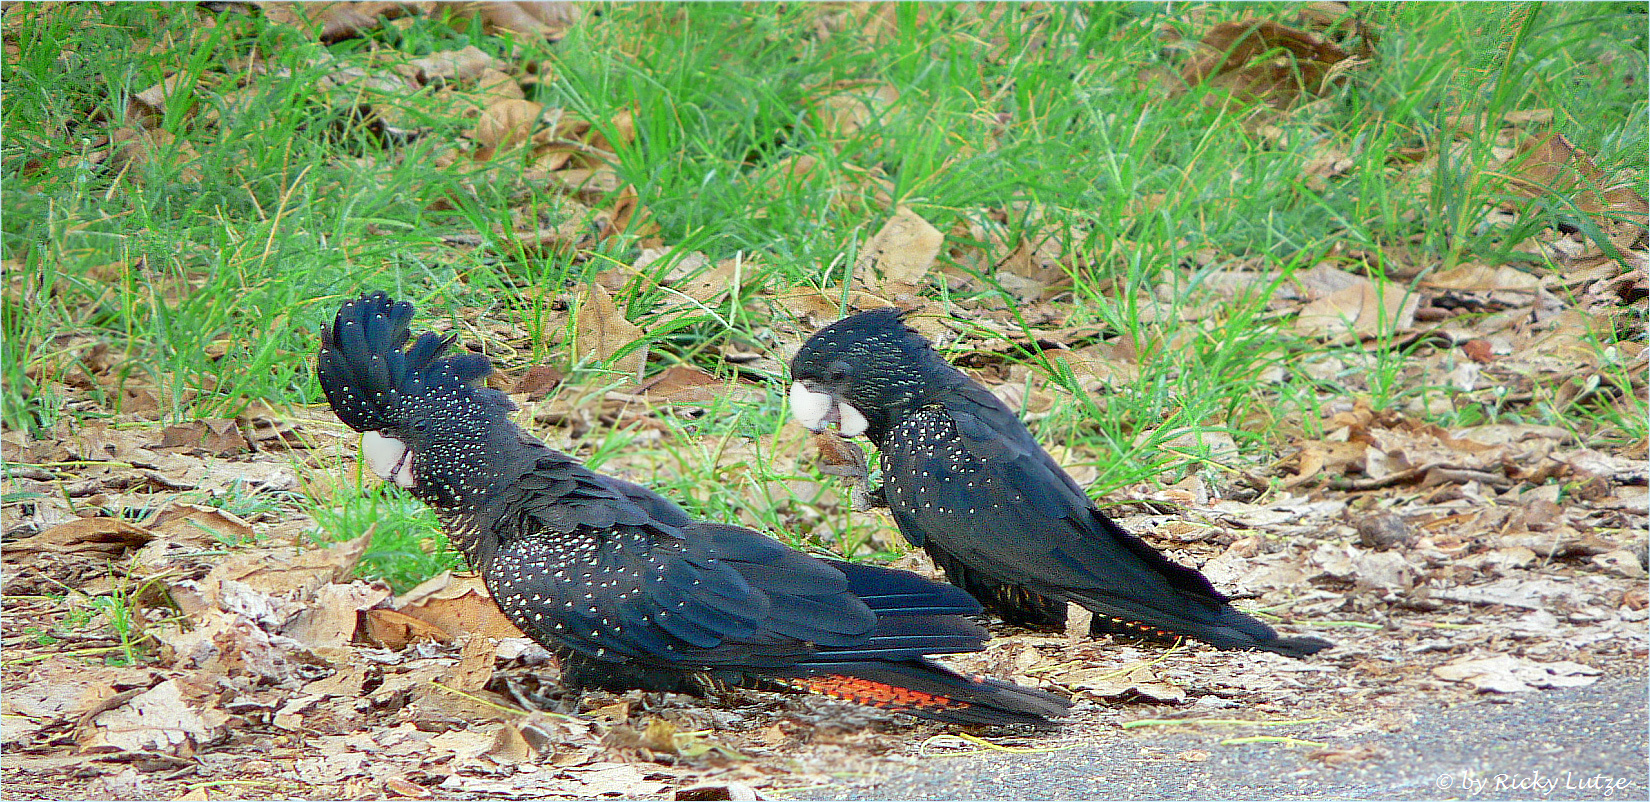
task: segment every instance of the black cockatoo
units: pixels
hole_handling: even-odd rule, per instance
[[[816,432],[835,425],[843,436],[867,436],[881,453],[882,494],[901,532],[914,545],[924,549],[952,582],[1011,623],[1040,627],[1063,626],[1068,601],[1094,612],[1092,631],[1130,633],[1162,640],[1185,635],[1221,648],[1268,650],[1293,656],[1315,653],[1331,644],[1315,637],[1280,637],[1271,627],[1234,608],[1199,571],[1179,565],[1110,520],[1040,446],[1017,416],[988,390],[946,362],[923,337],[903,323],[900,310],[889,308],[858,313],[822,328],[803,344],[791,363],[790,403],[795,420]]]
[[[558,653],[568,685],[618,690],[634,688],[700,693],[719,684],[807,690],[941,721],[977,724],[1043,723],[1066,712],[1067,702],[1051,694],[1001,681],[967,678],[928,659],[930,655],[980,650],[987,633],[966,617],[980,608],[967,594],[908,572],[816,559],[748,529],[695,520],[674,503],[635,484],[598,474],[529,435],[507,417],[516,407],[501,393],[474,384],[493,370],[488,358],[472,353],[447,354],[454,341],[425,332],[408,346],[413,306],[378,292],[344,303],[332,325],[324,328],[316,373],[338,418],[363,434],[362,453],[372,469],[435,508],[451,540],[483,577],[500,609],[524,632]]]

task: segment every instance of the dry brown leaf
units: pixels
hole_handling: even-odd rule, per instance
[[[251,524],[225,509],[184,503],[175,503],[161,510],[147,524],[156,534],[175,542],[192,543],[207,546],[250,542],[254,537],[254,530]]]
[[[777,292],[773,299],[788,311],[794,320],[810,332],[855,311],[891,306],[892,302],[885,298],[857,288],[850,292],[847,301],[847,308],[842,307],[843,300],[840,286],[821,291],[809,288],[794,288]],[[800,346],[800,338],[795,345]]]
[[[497,641],[491,637],[480,635],[474,635],[466,640],[461,650],[458,662],[444,678],[444,684],[453,689],[463,691],[473,691],[483,689],[492,677],[497,658]]]
[[[161,679],[154,670],[146,668],[117,668],[88,665],[78,662],[72,664],[46,663],[27,669],[27,674],[20,683],[9,683],[0,705],[8,717],[25,716],[51,722],[76,720],[91,712],[111,709],[110,703],[124,693],[127,699],[155,685]]]
[[[110,135],[116,149],[108,162],[110,171],[140,183],[146,177],[142,167],[159,162],[179,167],[176,174],[177,180],[196,184],[203,178],[198,165],[199,154],[188,141],[178,139],[169,132],[157,129],[140,131],[122,127]]]
[[[357,581],[346,585],[332,584],[321,587],[314,596],[310,606],[282,630],[283,634],[313,649],[342,646],[354,640],[360,611],[371,609],[391,596],[391,591],[383,585]]]
[[[302,603],[324,584],[349,582],[350,574],[370,543],[372,534],[370,530],[357,538],[322,549],[295,550],[288,548],[251,549],[235,553],[218,564],[200,581],[183,580],[172,585],[171,594],[181,611],[188,615],[194,615],[208,609],[235,609],[238,602],[253,594],[279,598],[282,606]],[[268,604],[270,600],[253,600],[258,605]]]
[[[117,800],[136,799],[153,799],[158,797],[152,789],[148,777],[139,773],[137,766],[127,766],[117,774],[104,774],[94,777],[83,792],[86,799],[96,800],[109,799]]]
[[[323,698],[334,697],[349,700],[359,699],[370,672],[367,666],[353,662],[343,666],[330,675],[303,685],[301,692],[303,696]]]
[[[617,145],[631,145],[635,142],[636,130],[634,112],[627,108],[616,112],[606,120],[608,130],[612,132],[612,138],[601,128],[594,125],[590,127],[587,142],[592,147],[608,153],[617,153]]]
[[[607,225],[600,231],[600,236],[605,239],[622,234],[641,239],[652,237],[658,233],[660,227],[651,220],[648,210],[640,204],[640,199],[635,187],[629,184],[623,184],[619,189],[616,196],[611,199],[611,216]]]
[[[1413,327],[1419,298],[1398,284],[1384,282],[1380,285],[1361,278],[1358,284],[1332,293],[1304,306],[1295,321],[1295,330],[1303,335],[1333,340],[1351,336],[1359,339],[1401,333]]]
[[[1121,699],[1142,698],[1152,701],[1174,704],[1184,701],[1186,697],[1185,690],[1159,677],[1149,668],[1143,667],[1132,670],[1123,670],[1107,667],[1091,667],[1079,669],[1050,677],[1061,685],[1105,699]]]
[[[553,171],[548,176],[552,184],[558,185],[563,191],[576,197],[586,203],[595,204],[608,199],[612,194],[623,188],[629,188],[612,167],[604,165],[593,168],[571,168]],[[614,228],[622,228],[623,223],[615,212]]]
[[[252,404],[234,419],[255,446],[254,450],[308,448],[318,444],[318,433],[309,429],[305,424],[318,420],[313,411],[287,407],[279,409],[265,402],[260,401]],[[307,418],[303,420],[294,419],[300,417]]]
[[[831,138],[849,138],[869,125],[887,111],[899,98],[899,91],[888,84],[859,81],[849,81],[833,85],[834,91],[814,103],[813,110],[824,134]]]
[[[1204,36],[1195,55],[1182,70],[1181,79],[1189,86],[1207,81],[1246,99],[1260,100],[1279,108],[1286,107],[1303,95],[1320,94],[1338,66],[1352,58],[1345,50],[1315,34],[1297,30],[1273,21],[1249,19],[1217,25]]]
[[[77,738],[82,749],[89,752],[112,751],[157,752],[187,756],[227,735],[226,726],[231,717],[216,706],[213,690],[184,680],[170,679],[132,698],[124,705],[97,715],[83,727]]]
[[[1326,146],[1314,147],[1313,155],[1302,169],[1307,186],[1315,191],[1325,191],[1328,187],[1328,179],[1348,173],[1356,163],[1352,158],[1337,148]]]
[[[639,379],[646,363],[648,349],[644,337],[644,331],[620,314],[608,292],[597,284],[592,284],[581,300],[575,321],[574,357],[576,362],[610,362],[609,367],[620,374]],[[632,344],[638,344],[622,357],[615,358],[619,353]]]
[[[509,392],[513,394],[526,394],[529,401],[536,401],[544,399],[557,388],[565,377],[565,373],[559,368],[549,365],[534,365],[519,378]]]
[[[472,131],[472,138],[480,145],[475,156],[478,161],[489,159],[498,151],[506,151],[527,142],[538,119],[544,108],[542,104],[520,99],[506,98],[497,101],[483,110]]]
[[[1647,572],[1635,552],[1625,549],[1619,549],[1590,557],[1590,561],[1605,571],[1632,580],[1642,580],[1647,576]]]
[[[494,740],[494,733],[475,730],[465,730],[453,729],[442,733],[426,742],[432,751],[450,752],[460,764],[474,760],[492,749]]]
[[[486,30],[490,33],[507,32],[517,34],[531,34],[553,42],[561,40],[569,28],[580,20],[584,9],[580,3],[549,0],[541,0],[537,2],[479,2],[481,14]]]
[[[729,383],[700,369],[685,365],[675,365],[661,372],[644,382],[618,391],[626,394],[646,396],[653,399],[676,402],[707,402],[723,394],[729,387]]]
[[[787,157],[766,167],[761,173],[766,176],[763,184],[771,194],[777,197],[787,197],[797,192],[798,188],[807,184],[819,168],[819,160],[814,156],[803,154]]]
[[[901,205],[869,241],[859,255],[854,272],[861,276],[867,275],[866,268],[873,266],[880,278],[878,293],[895,298],[916,294],[926,282],[926,277],[932,268],[944,242],[944,235],[925,220],[907,207]]]
[[[436,52],[408,63],[420,83],[426,85],[439,82],[456,81],[469,81],[477,79],[487,72],[499,73],[497,68],[504,65],[471,44],[462,50],[449,50]]]
[[[507,722],[496,732],[494,743],[486,754],[500,764],[534,763],[541,759],[541,754],[525,736],[517,726]]]
[[[1325,261],[1315,265],[1310,269],[1293,273],[1288,278],[1290,285],[1302,299],[1310,301],[1320,299],[1339,291],[1358,286],[1368,281],[1367,278],[1336,267],[1334,261]]]
[[[154,533],[116,518],[82,518],[58,525],[33,536],[6,545],[5,552],[9,562],[14,554],[100,552],[113,556],[141,546],[156,538]]]
[[[160,125],[165,111],[168,98],[178,93],[180,89],[189,84],[191,79],[187,73],[176,73],[169,76],[160,83],[131,96],[128,100],[126,110],[126,124],[142,129],[155,129]]]
[[[722,297],[737,290],[750,278],[759,274],[761,266],[739,257],[720,260],[708,269],[691,276],[686,275],[687,271],[676,268],[666,277],[664,283],[699,302],[708,306],[719,301]]]
[[[604,160],[601,154],[583,143],[553,142],[546,144],[539,144],[535,141],[531,163],[534,169],[544,175],[546,181],[550,181],[550,174],[571,167],[589,167],[600,163]],[[543,136],[543,131],[533,137],[537,140]],[[558,184],[565,184],[565,181],[558,180]]]
[[[1037,208],[1012,210],[990,209],[969,215],[953,229],[953,233],[964,240],[952,249],[953,260],[978,274],[995,276],[998,283],[1021,301],[1034,301],[1047,295],[1051,288],[1069,286],[1070,278],[1064,266],[1065,252],[1058,229],[1042,227],[1042,214]],[[947,276],[958,289],[978,289],[978,282],[965,272],[950,270],[948,265]],[[1011,230],[1007,223],[1011,215],[1017,215],[1019,230]]]
[[[1516,167],[1517,173],[1510,177],[1514,188],[1529,197],[1551,195],[1568,201],[1581,213],[1591,216],[1618,249],[1626,249],[1644,240],[1646,229],[1650,227],[1650,205],[1637,189],[1642,182],[1631,177],[1623,181],[1611,181],[1586,152],[1576,147],[1562,134],[1552,133],[1542,137],[1527,137],[1520,148],[1525,157]]]
[[[402,776],[394,776],[384,779],[384,789],[398,796],[419,799],[433,798],[433,793]]]
[[[1433,674],[1443,679],[1470,684],[1481,692],[1510,693],[1525,692],[1539,688],[1558,688],[1582,686],[1592,684],[1602,672],[1591,667],[1568,661],[1541,662],[1511,655],[1501,655],[1485,658],[1468,655],[1432,669]]]
[[[1057,353],[1051,358],[1068,363],[1083,388],[1092,392],[1100,389],[1117,390],[1136,381],[1140,375],[1140,351],[1129,340],[1120,338]]]
[[[1022,234],[1016,247],[1000,265],[998,280],[1020,300],[1029,301],[1047,296],[1051,288],[1069,286],[1072,280],[1062,265],[1064,249],[1058,237],[1053,232],[1041,232],[1034,235],[1029,232]]]
[[[1349,545],[1323,543],[1311,554],[1310,563],[1322,572],[1308,579],[1324,576],[1344,582],[1353,582],[1359,590],[1386,593],[1409,591],[1414,585],[1415,570],[1399,552],[1391,551],[1372,552]]]
[[[1429,275],[1421,281],[1422,285],[1437,289],[1490,292],[1501,291],[1523,292],[1533,294],[1541,285],[1540,278],[1507,265],[1493,267],[1476,263],[1467,263],[1454,268]]]
[[[308,611],[310,599],[306,596],[281,600],[249,589],[240,583],[228,582],[222,597],[222,608],[214,608],[190,614],[192,628],[184,629],[169,624],[155,628],[155,634],[161,645],[161,654],[172,669],[193,672],[193,676],[208,678],[250,678],[271,683],[287,685],[306,679],[306,668],[322,661],[305,645],[275,632],[287,621]]]
[[[1379,513],[1359,516],[1356,525],[1360,545],[1367,549],[1381,550],[1408,545],[1414,538],[1413,531],[1401,516],[1393,513]]]
[[[513,99],[519,100],[525,98],[525,93],[519,84],[508,74],[496,69],[489,68],[483,70],[475,81],[476,87],[471,94],[480,108],[487,108],[501,101]]]
[[[265,18],[272,23],[297,27],[321,42],[333,42],[359,35],[363,31],[380,26],[380,17],[391,19],[397,18],[408,12],[410,4],[398,2],[259,2]]]
[[[469,633],[502,639],[526,637],[498,608],[480,577],[455,577],[449,572],[444,572],[396,598],[395,607],[400,613],[416,618],[453,636]]]
[[[202,453],[220,456],[228,456],[251,451],[251,446],[234,419],[202,419],[187,423],[170,425],[162,429],[159,448],[174,448],[196,453]]]
[[[412,643],[427,642],[447,642],[453,639],[453,635],[438,627],[414,616],[388,609],[372,609],[365,612],[365,639],[385,649],[399,650]]]

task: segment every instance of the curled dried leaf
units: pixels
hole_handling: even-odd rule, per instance
[[[484,110],[472,131],[472,136],[481,147],[476,154],[478,160],[489,158],[497,151],[509,149],[527,142],[533,127],[544,107],[540,104],[525,100],[508,98],[498,101]]]
[[[916,294],[932,268],[944,242],[944,234],[907,207],[900,206],[861,252],[855,267],[855,273],[864,276],[872,264],[880,278],[880,293],[892,297]]]
[[[1286,107],[1302,96],[1320,94],[1341,65],[1353,57],[1346,50],[1316,34],[1298,30],[1273,21],[1249,19],[1217,25],[1201,39],[1197,53],[1182,70],[1181,77],[1189,87],[1207,82],[1248,99],[1261,100],[1276,107]]]
[[[647,346],[645,342],[637,343],[645,338],[643,330],[624,317],[617,309],[611,296],[598,284],[593,283],[581,302],[575,321],[574,355],[577,361],[612,361],[611,366],[616,371],[639,379],[647,358]]]

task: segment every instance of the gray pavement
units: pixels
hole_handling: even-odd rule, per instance
[[[1307,757],[1314,748],[1273,744],[1219,745],[1223,738],[1247,734],[1207,728],[1101,730],[1074,749],[1036,754],[993,753],[884,763],[863,775],[803,794],[808,798],[885,799],[1285,799],[1642,800],[1650,798],[1646,680],[1642,677],[1608,677],[1586,687],[1477,698],[1456,706],[1430,705],[1413,709],[1414,719],[1397,731],[1371,730],[1355,738],[1365,758],[1335,762]],[[1310,740],[1311,730],[1288,734]]]

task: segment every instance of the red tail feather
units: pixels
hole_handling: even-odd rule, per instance
[[[935,714],[969,709],[974,705],[946,697],[900,687],[886,683],[848,675],[827,675],[807,678],[781,678],[780,682],[797,690],[820,694],[896,712],[915,714],[947,721],[950,717]]]

